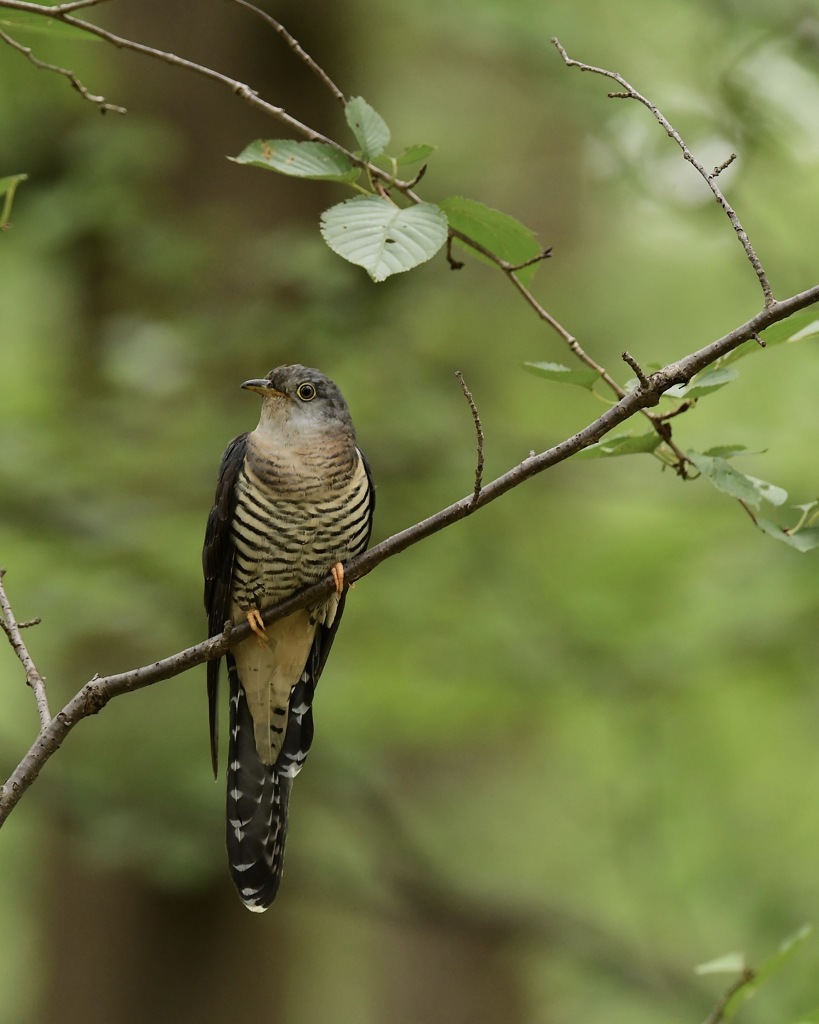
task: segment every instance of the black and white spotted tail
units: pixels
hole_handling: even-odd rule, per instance
[[[287,831],[288,809],[292,778],[279,773],[275,766],[263,764],[257,754],[254,736],[254,726],[232,656],[227,654],[230,694],[229,748],[227,778],[227,849],[230,872],[241,899],[249,910],[259,912],[266,910],[276,897],[281,879]]]

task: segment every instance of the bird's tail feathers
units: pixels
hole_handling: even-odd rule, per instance
[[[227,848],[231,876],[242,900],[248,909],[258,912],[266,910],[276,896],[281,879],[287,829],[288,808],[292,779],[280,773],[280,769],[261,763],[256,749],[252,719],[232,656],[227,656],[230,687],[230,724],[227,781]]]

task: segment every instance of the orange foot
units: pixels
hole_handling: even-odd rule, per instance
[[[253,608],[246,612],[247,620],[252,630],[258,638],[260,643],[267,643],[268,638],[264,628],[263,620],[260,612],[258,608]]]
[[[344,569],[341,562],[338,562],[332,567],[331,572],[335,584],[338,597],[343,593],[344,583]]]

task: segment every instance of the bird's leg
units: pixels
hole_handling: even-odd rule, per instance
[[[268,639],[261,614],[258,608],[252,608],[246,612],[246,618],[252,630],[256,635],[260,643],[266,644]]]
[[[337,562],[332,566],[331,571],[332,576],[335,583],[336,592],[339,597],[342,595],[344,586],[344,569],[341,562]]]

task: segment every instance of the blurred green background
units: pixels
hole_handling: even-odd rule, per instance
[[[701,482],[683,483],[645,456],[561,465],[466,521],[389,561],[356,587],[317,698],[317,744],[294,792],[284,889],[263,919],[244,912],[229,885],[223,848],[223,788],[210,780],[203,668],[116,701],[73,733],[11,817],[0,841],[0,1024],[273,1021],[633,1024],[703,1020],[730,979],[694,976],[694,965],[738,948],[756,962],[819,910],[818,563],[760,534],[738,505]],[[0,175],[28,172],[0,245],[0,561],[18,618],[43,617],[27,638],[57,710],[89,677],[146,664],[203,638],[199,549],[220,455],[228,439],[256,424],[257,403],[237,385],[288,360],[319,366],[343,387],[378,484],[377,541],[470,492],[474,460],[473,425],[453,372],[462,370],[484,418],[488,478],[575,432],[603,409],[590,394],[534,379],[521,362],[569,358],[500,276],[476,262],[453,274],[442,257],[378,286],[326,250],[316,230],[319,211],[348,194],[338,185],[292,181],[226,161],[252,139],[283,132],[216,84],[95,42],[21,31],[18,37],[130,112],[102,117],[61,79],[0,48]],[[396,145],[437,143],[422,190],[430,201],[461,193],[520,217],[556,252],[534,280],[537,297],[623,382],[622,348],[647,365],[680,357],[746,320],[761,307],[760,289],[729,225],[696,175],[643,107],[606,98],[607,82],[565,68],[548,40],[556,34],[575,58],[618,70],[661,107],[707,164],[740,153],[722,180],[782,298],[816,283],[819,214],[819,21],[814,3],[749,0],[418,0],[412,5],[353,0],[311,4],[267,3],[349,95],[363,94],[392,126]],[[756,452],[740,468],[788,488],[795,503],[816,497],[817,346],[808,342],[743,359],[740,379],[673,424],[681,447],[736,443]],[[239,6],[203,1],[121,0],[90,15],[122,33],[223,70],[325,133],[343,132],[341,110],[275,35]],[[36,708],[10,649],[0,646],[0,771],[7,776],[37,732]],[[749,1022],[791,1021],[819,1004],[816,941],[742,1013]]]

